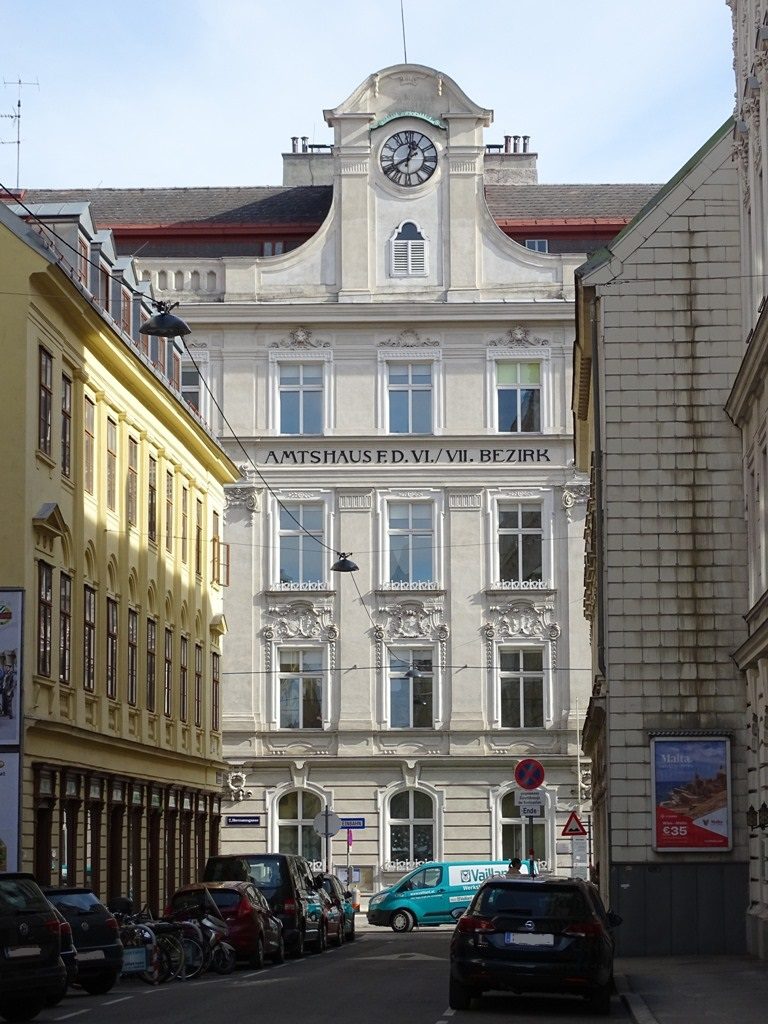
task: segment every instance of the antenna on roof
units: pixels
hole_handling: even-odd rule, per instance
[[[403,44],[404,63],[408,63],[406,45],[406,31],[405,27],[404,6],[404,0],[400,0]]]
[[[22,87],[34,85],[39,88],[39,83],[36,79],[34,82],[21,81],[20,77],[15,81],[4,80],[5,86],[14,85],[18,87],[18,98],[16,108],[14,112],[10,114],[0,114],[0,117],[15,120],[16,124],[16,140],[0,140],[0,144],[16,145],[17,149],[16,166],[16,189],[18,192],[20,185],[20,149],[21,137],[20,133],[21,115],[21,93]]]

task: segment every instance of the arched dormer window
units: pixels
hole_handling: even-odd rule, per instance
[[[391,239],[391,277],[427,276],[427,260],[426,241],[418,226],[414,222],[405,221],[396,230]]]

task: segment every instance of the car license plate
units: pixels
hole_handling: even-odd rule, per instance
[[[91,950],[93,951],[79,952],[77,954],[78,961],[85,961],[104,960],[105,955],[103,950]]]
[[[41,952],[41,947],[38,945],[30,945],[26,946],[7,947],[6,954],[8,958],[21,958],[26,957],[39,956]]]
[[[517,933],[505,932],[505,940],[506,944],[525,945],[548,946],[554,945],[554,935],[544,933],[540,934],[524,933]]]

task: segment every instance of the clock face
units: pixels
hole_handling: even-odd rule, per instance
[[[428,180],[437,168],[437,152],[431,140],[419,131],[403,130],[390,137],[383,145],[380,156],[382,170],[389,180],[400,186],[409,187],[418,185]]]

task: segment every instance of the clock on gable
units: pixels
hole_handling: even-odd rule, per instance
[[[403,130],[393,135],[383,143],[380,155],[381,169],[388,179],[398,186],[411,187],[419,185],[427,181],[437,169],[437,151],[432,141],[425,134],[412,130]]]

